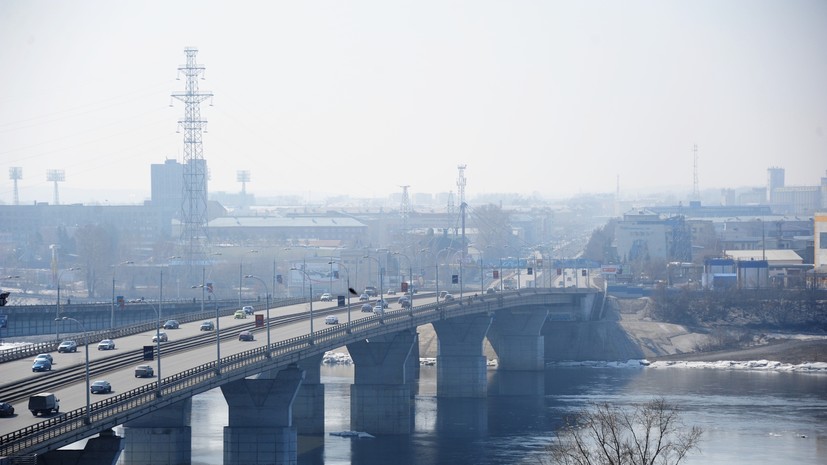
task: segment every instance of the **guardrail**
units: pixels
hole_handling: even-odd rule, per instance
[[[49,448],[60,447],[139,417],[159,408],[213,388],[270,369],[286,366],[318,353],[369,337],[411,328],[440,319],[486,312],[490,314],[513,303],[521,306],[550,304],[549,296],[560,292],[539,288],[487,295],[470,296],[448,302],[432,303],[412,308],[398,309],[327,328],[316,332],[276,342],[267,347],[260,347],[209,362],[136,389],[91,404],[88,424],[85,408],[77,409],[10,433],[0,436],[0,457],[40,452],[39,445],[50,441]]]

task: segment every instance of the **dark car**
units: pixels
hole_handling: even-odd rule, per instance
[[[4,402],[0,402],[0,416],[10,416],[14,415],[14,408],[10,403]]]
[[[210,321],[204,321],[200,326],[200,331],[213,331],[215,328],[214,322]]]
[[[402,308],[409,308],[411,305],[411,301],[409,297],[405,296],[398,298],[398,302]]]
[[[179,322],[176,320],[169,320],[164,323],[163,328],[166,329],[178,329],[179,327]]]
[[[254,339],[253,333],[250,331],[243,331],[239,333],[239,338],[238,336],[239,341],[253,341]]]
[[[367,312],[369,313],[373,311],[373,307],[371,304],[367,303],[366,303],[361,306],[361,311],[363,312]]]
[[[36,359],[32,366],[32,371],[35,372],[51,371],[52,364],[45,358]]]

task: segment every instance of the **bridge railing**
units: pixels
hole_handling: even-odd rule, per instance
[[[327,348],[334,348],[351,341],[362,339],[366,336],[393,332],[403,328],[412,328],[431,321],[469,314],[487,312],[491,313],[512,303],[523,305],[541,305],[547,302],[548,290],[541,288],[503,293],[492,296],[473,296],[448,302],[432,303],[408,309],[398,309],[322,330],[273,343],[269,347],[260,347],[209,362],[90,405],[90,421],[87,425],[85,408],[79,408],[19,430],[0,436],[0,457],[28,453],[44,442],[68,435],[78,440],[74,433],[111,428],[140,416],[160,407],[159,399],[163,405],[176,402],[224,383],[240,379],[276,366],[297,362],[313,354],[303,352],[312,350],[316,353]],[[384,330],[370,332],[380,328]]]

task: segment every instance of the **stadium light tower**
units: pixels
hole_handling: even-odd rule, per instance
[[[65,170],[61,169],[48,169],[46,175],[47,173],[47,181],[54,183],[54,189],[53,202],[55,205],[59,205],[59,199],[58,182],[65,182]]]
[[[240,206],[243,207],[247,206],[247,202],[246,183],[251,181],[250,170],[238,170],[237,173],[237,182],[240,182],[242,185]]]
[[[22,179],[22,167],[9,167],[9,179],[13,180],[14,200],[14,205],[19,205],[19,201],[18,180]]]

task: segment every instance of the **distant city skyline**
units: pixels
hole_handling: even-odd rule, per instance
[[[52,202],[53,187],[45,175],[49,169],[65,171],[59,187],[61,203],[137,204],[150,197],[150,165],[183,157],[183,138],[175,129],[185,110],[170,94],[184,90],[184,81],[175,79],[187,46],[197,47],[197,61],[207,69],[199,88],[214,92],[213,106],[203,103],[201,114],[208,122],[203,151],[210,170],[209,192],[240,192],[237,171],[250,171],[246,191],[259,197],[298,195],[312,203],[332,195],[386,199],[408,184],[410,194],[457,192],[457,165],[466,164],[466,196],[506,192],[545,198],[564,198],[587,193],[615,193],[618,178],[622,196],[645,192],[692,192],[696,173],[693,146],[697,144],[699,190],[765,186],[767,167],[785,167],[787,185],[817,185],[827,166],[827,3],[816,0],[753,0],[674,2],[531,2],[461,1],[452,3],[361,0],[339,4],[198,1],[125,3],[96,0],[42,2],[7,0],[0,5],[0,59],[6,71],[0,77],[0,203],[13,203],[12,167],[23,168],[18,184],[20,203]]]

